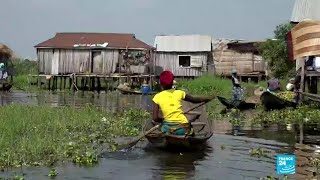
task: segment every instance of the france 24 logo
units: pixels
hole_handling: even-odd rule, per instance
[[[296,156],[294,155],[277,155],[277,174],[295,174],[296,170],[295,165],[296,167]]]

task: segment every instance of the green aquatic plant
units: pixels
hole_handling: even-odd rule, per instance
[[[312,124],[319,123],[320,119],[320,110],[318,109],[313,108],[312,106],[308,106],[304,105],[295,109],[291,108],[289,108],[282,110],[276,110],[268,112],[262,111],[258,112],[256,115],[251,118],[250,119],[251,124],[263,124],[261,123],[268,124],[289,124],[294,123],[298,124],[302,123],[307,124]]]
[[[250,156],[251,156],[260,157],[258,158],[263,157],[267,157],[267,155],[268,151],[264,150],[263,149],[259,147],[260,148],[251,148],[249,151]]]
[[[268,176],[264,178],[260,178],[260,180],[280,180],[280,178],[277,178],[272,176]],[[287,180],[288,178],[287,174],[286,176],[285,174],[282,180]]]
[[[49,177],[56,177],[58,174],[56,170],[57,169],[51,169],[49,173],[48,174]]]
[[[316,171],[315,170],[316,174],[319,174],[320,172],[320,158],[318,157],[313,157],[315,158],[311,158],[311,165],[314,167]]]
[[[114,137],[133,136],[138,135],[143,124],[142,122],[150,116],[147,112],[140,110],[128,110],[118,116],[107,112],[101,111],[95,107],[89,106],[79,109],[68,107],[53,108],[46,106],[28,106],[11,104],[0,108],[0,117],[1,123],[0,130],[2,133],[0,140],[0,168],[4,169],[8,167],[18,167],[27,165],[36,166],[52,166],[60,161],[70,160],[76,164],[81,165],[89,166],[97,164],[99,160],[99,154],[104,151],[112,151],[116,145],[114,141]]]
[[[13,180],[24,180],[25,178],[20,176],[16,176],[18,175],[14,176]]]
[[[230,120],[229,121],[232,125],[236,126],[240,126],[243,125],[245,117],[243,113],[239,112],[241,111],[237,109],[232,109],[230,113],[229,112],[228,116]]]
[[[231,98],[232,94],[232,84],[231,80],[226,78],[222,78],[218,76],[214,76],[209,74],[205,74],[201,76],[192,80],[178,80],[178,85],[179,89],[182,89],[187,91],[188,93],[196,95],[212,95],[221,96],[227,98]],[[211,119],[219,120],[223,118],[222,117],[219,111],[221,104],[217,98],[210,102],[206,105],[208,114]],[[241,85],[245,88],[246,88],[245,92],[245,96],[248,97],[253,95],[253,92],[256,86],[266,85],[266,82],[262,81],[258,83],[260,84],[241,82]]]

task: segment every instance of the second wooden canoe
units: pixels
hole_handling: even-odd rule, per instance
[[[241,111],[242,111],[250,109],[255,109],[256,105],[255,103],[250,103],[243,101],[239,100],[235,101],[228,99],[225,98],[220,96],[217,96],[217,97],[221,103],[225,106],[226,106],[227,109],[230,109],[235,108],[240,110]]]
[[[278,110],[283,109],[290,107],[296,108],[297,104],[294,102],[288,101],[277,96],[267,91],[266,91],[261,95],[260,99],[263,106],[266,111],[274,110]]]

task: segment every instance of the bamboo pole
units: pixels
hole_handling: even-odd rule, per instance
[[[301,78],[300,81],[300,92],[303,92],[304,92],[305,88],[305,61],[304,58],[302,64],[301,69],[302,67],[300,75]],[[303,99],[303,94],[301,93],[299,95],[299,103],[298,101],[299,105],[300,105]]]

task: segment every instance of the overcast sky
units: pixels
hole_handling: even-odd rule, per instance
[[[237,38],[251,40],[263,39],[272,37],[275,26],[289,20],[291,16],[291,12],[294,4],[294,0],[1,0],[0,9],[0,43],[4,43],[8,45],[15,51],[17,55],[25,57],[35,57],[35,50],[33,46],[54,36],[55,32],[103,32],[134,33],[140,39],[151,45],[153,45],[155,35],[164,34],[205,34],[212,35],[213,38]]]

